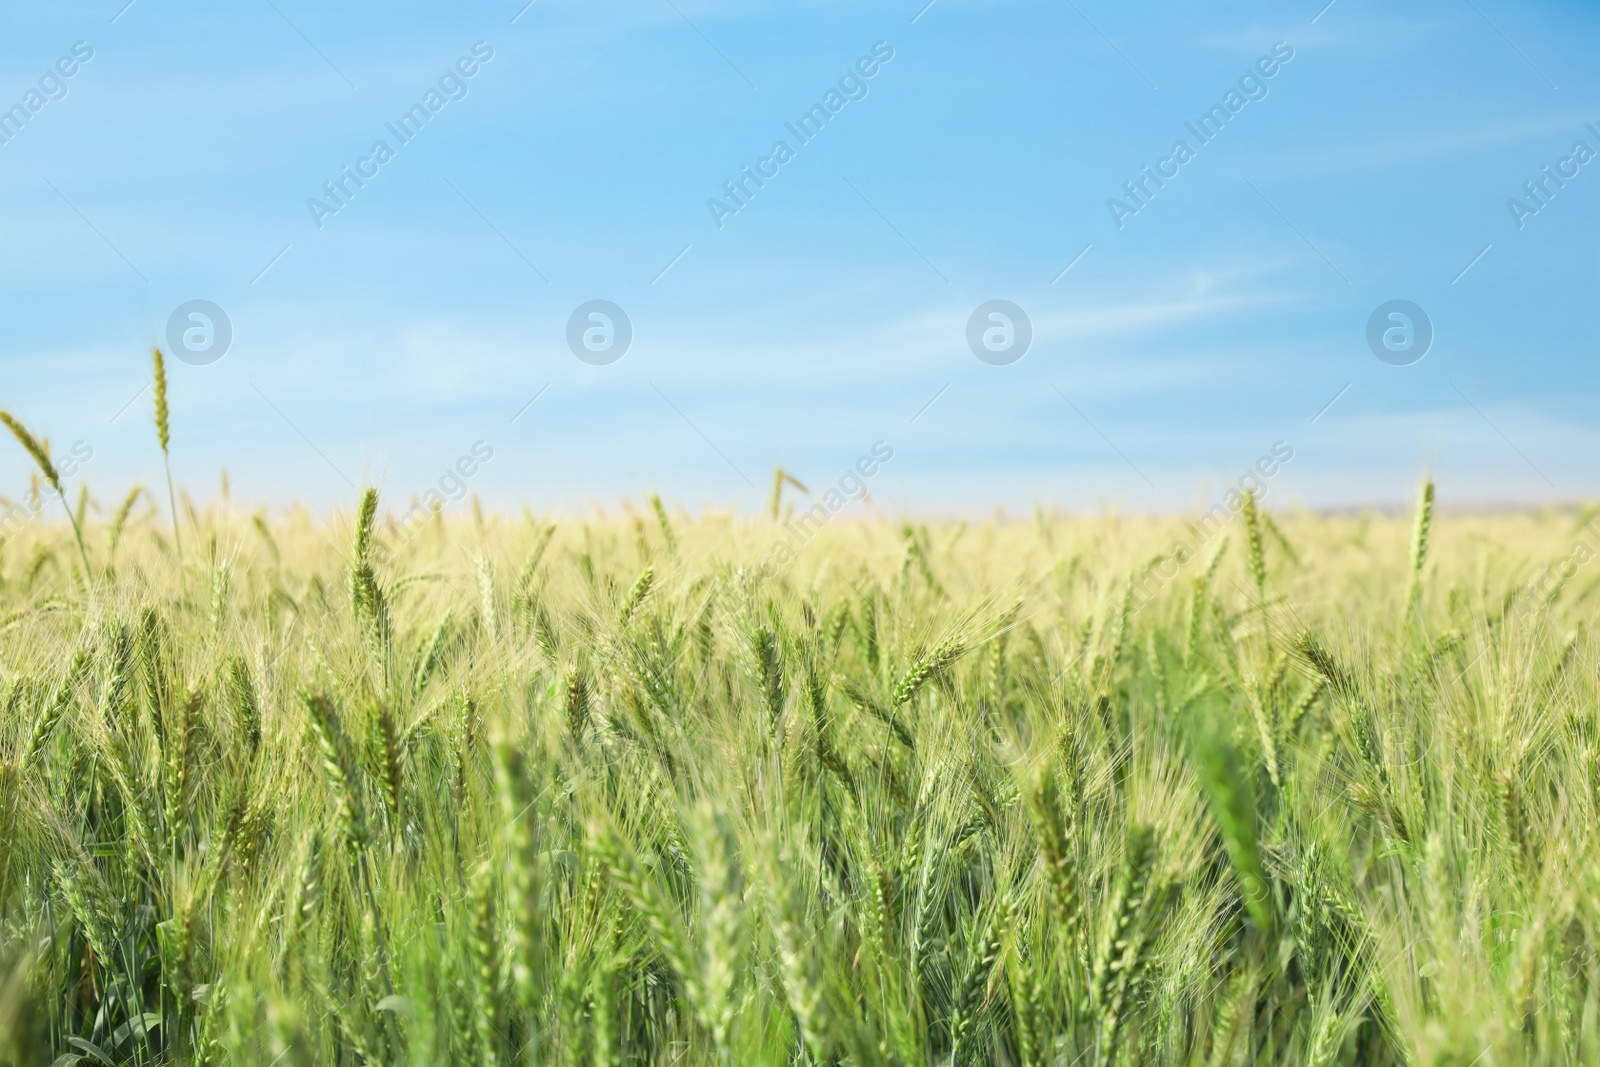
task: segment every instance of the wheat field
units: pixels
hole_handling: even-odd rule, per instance
[[[1249,500],[1222,525],[1112,516],[932,524],[835,521],[777,566],[783,520],[674,513],[660,504],[589,521],[481,514],[400,528],[371,489],[343,514],[206,512],[136,493],[98,517],[87,499],[15,531],[0,558],[0,1062],[20,1064],[1320,1064],[1564,1064],[1600,1062],[1600,768],[1589,512],[1435,515],[1430,485],[1413,516],[1270,513]],[[54,485],[47,448],[7,417],[15,431]]]

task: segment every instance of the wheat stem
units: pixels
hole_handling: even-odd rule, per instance
[[[159,444],[162,450],[174,535],[174,545],[181,567],[182,561],[181,538],[170,461],[170,433],[166,375],[163,353],[156,347],[153,351],[154,383],[154,414]]]
[[[90,575],[90,567],[82,535],[81,525],[71,506],[67,503],[58,471],[49,457],[46,445],[34,437],[19,420],[8,411],[0,410],[0,420],[34,460],[39,469],[54,490],[67,514],[73,530],[77,546],[84,569],[84,580],[87,587]]]

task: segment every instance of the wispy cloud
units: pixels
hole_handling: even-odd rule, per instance
[[[1493,153],[1511,146],[1553,141],[1552,147],[1564,148],[1581,133],[1587,116],[1576,111],[1557,114],[1529,113],[1518,117],[1468,123],[1440,123],[1390,131],[1371,137],[1347,140],[1308,151],[1278,156],[1277,170],[1284,176],[1325,176],[1388,172]]]

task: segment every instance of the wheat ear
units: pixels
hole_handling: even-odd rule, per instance
[[[636,579],[619,611],[618,619],[619,625],[626,626],[638,609],[650,595],[654,582],[654,568],[648,564]]]
[[[1420,489],[1411,542],[1409,576],[1405,610],[1408,615],[1420,608],[1422,571],[1426,561],[1434,501],[1434,484],[1430,481],[1425,481]]]
[[[108,568],[114,556],[130,515],[139,497],[144,491],[142,487],[136,485],[129,492],[115,514],[110,527],[108,554]]]
[[[163,455],[165,473],[169,494],[169,502],[174,530],[174,542],[181,566],[182,555],[175,495],[170,467],[170,433],[166,375],[163,355],[158,347],[153,352],[154,384],[154,410],[156,430]]]
[[[1261,518],[1255,498],[1254,490],[1249,490],[1244,496],[1242,510],[1247,539],[1248,563],[1252,578],[1257,588],[1260,599],[1264,604],[1266,576]]]
[[[1004,948],[1012,917],[1011,901],[1007,898],[997,905],[971,951],[966,972],[956,990],[950,1027],[951,1035],[950,1065],[961,1062],[959,1057],[976,1017],[987,1002],[985,995],[992,971]]]
[[[659,494],[650,496],[650,503],[654,512],[669,554],[675,556],[677,552],[677,541],[666,510]]]
[[[0,410],[0,420],[35,461],[41,472],[58,495],[71,523],[84,568],[85,581],[88,581],[89,565],[79,522],[71,507],[66,500],[58,472],[49,457],[46,447],[28,431],[24,425],[7,411]]]
[[[964,637],[958,634],[952,636],[925,652],[915,660],[900,678],[892,691],[891,700],[896,707],[908,703],[931,678],[950,667],[968,649]]]
[[[770,510],[773,521],[777,521],[780,515],[781,499],[783,487],[786,482],[792,485],[802,492],[809,494],[809,489],[801,482],[778,466],[775,471],[773,492],[770,503]]]

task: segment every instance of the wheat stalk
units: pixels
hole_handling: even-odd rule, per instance
[[[1012,899],[1006,898],[992,909],[981,935],[971,950],[966,971],[956,990],[950,1026],[951,1039],[950,1064],[955,1065],[985,999],[983,995],[988,984],[995,964],[1002,952],[1010,928],[1012,916]]]
[[[392,847],[398,848],[402,826],[403,774],[403,751],[394,715],[386,704],[380,704],[374,716],[380,755],[380,770],[379,781],[388,819]]]
[[[108,563],[113,560],[123,532],[132,510],[139,497],[145,491],[139,486],[134,486],[129,492],[117,510],[110,526],[109,534]]]
[[[180,836],[187,828],[204,697],[198,688],[190,686],[184,699],[176,703],[173,722],[166,732],[166,824],[169,837],[176,847]]]
[[[162,451],[173,526],[175,548],[181,565],[182,559],[181,539],[176,504],[176,500],[170,466],[170,432],[166,374],[163,354],[158,347],[153,349],[154,401],[154,416],[158,439]]]
[[[775,522],[779,518],[782,492],[785,483],[791,484],[800,491],[809,495],[809,489],[796,478],[784,471],[781,467],[775,468],[773,489],[770,501],[770,509],[771,517]]]
[[[492,639],[499,640],[502,631],[497,601],[492,561],[486,554],[479,554],[476,563],[476,572],[479,597],[479,611],[484,625]]]
[[[350,579],[352,610],[371,646],[380,657],[386,671],[389,665],[390,620],[387,596],[379,584],[371,557],[371,549],[378,499],[377,489],[369,487],[363,493],[358,507]]]
[[[454,623],[453,613],[446,610],[422,647],[418,656],[412,684],[414,693],[421,694],[443,657],[446,642],[452,631]]]
[[[253,756],[259,750],[262,737],[262,726],[258,696],[246,662],[242,656],[235,656],[230,660],[228,679],[229,692],[237,722],[243,733],[246,745]]]
[[[1434,485],[1430,480],[1424,482],[1420,488],[1410,544],[1408,581],[1405,604],[1405,611],[1408,616],[1420,610],[1422,572],[1426,563],[1434,502]]]
[[[332,701],[325,695],[318,693],[304,693],[300,699],[307,713],[307,720],[317,743],[325,779],[334,805],[336,817],[348,845],[354,850],[364,849],[369,839],[361,800],[358,774],[351,749]]]
[[[583,672],[575,664],[569,671],[564,700],[564,714],[570,736],[576,742],[582,739],[590,723],[590,696],[587,681]]]
[[[891,703],[896,706],[906,704],[933,678],[946,670],[965,653],[967,647],[964,637],[959,634],[954,634],[918,656],[896,682],[891,692]]]
[[[84,570],[84,582],[89,583],[90,567],[83,539],[80,521],[67,502],[58,472],[49,456],[47,446],[34,437],[19,420],[8,411],[0,410],[0,420],[32,458],[61,501],[63,507],[67,512],[72,527]]]
[[[500,947],[497,928],[498,922],[493,871],[491,865],[486,861],[480,865],[472,880],[473,924],[471,938],[474,986],[473,991],[476,1010],[476,1044],[483,1063],[500,1063],[501,998],[500,993]]]
[[[653,587],[655,575],[653,566],[647,565],[636,578],[618,612],[619,625],[626,626],[640,607],[650,595]]]
[[[1248,566],[1261,602],[1265,603],[1265,589],[1267,577],[1265,565],[1261,518],[1253,490],[1247,490],[1243,498],[1241,513],[1244,521],[1247,543]]]
[[[669,554],[675,556],[678,550],[677,540],[665,507],[659,495],[653,493],[650,498],[650,504],[656,518]]]
[[[761,626],[756,628],[750,639],[752,651],[753,678],[762,696],[772,727],[776,729],[783,716],[786,699],[785,683],[780,649],[777,635],[769,627]]]
[[[1110,919],[1091,981],[1092,1002],[1100,1014],[1101,1026],[1098,1050],[1103,1062],[1115,1062],[1117,1047],[1123,1034],[1124,1007],[1148,960],[1154,927],[1170,893],[1170,887],[1157,881],[1156,864],[1160,846],[1159,834],[1149,825],[1137,824],[1129,830],[1123,872],[1110,911]]]
[[[1026,794],[1029,814],[1033,822],[1041,864],[1045,873],[1061,934],[1069,945],[1075,941],[1078,918],[1078,904],[1071,824],[1060,810],[1055,771],[1047,767],[1041,771]]]

